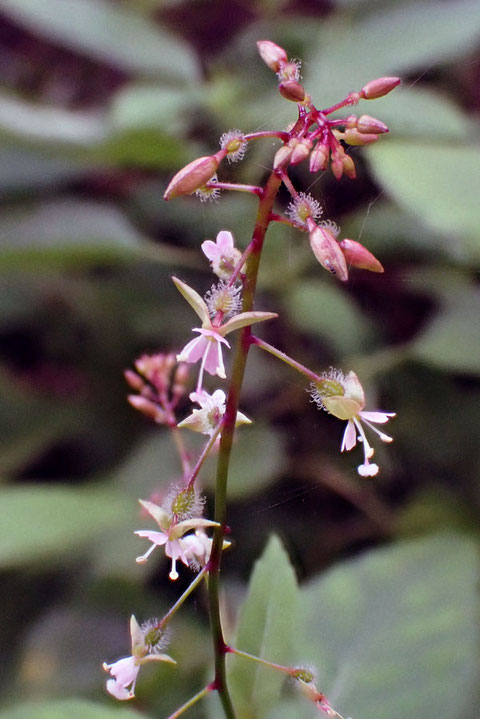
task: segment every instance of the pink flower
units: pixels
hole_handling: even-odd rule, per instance
[[[177,356],[177,362],[183,362],[194,363],[200,360],[200,370],[196,390],[199,394],[202,390],[203,376],[204,370],[223,379],[225,375],[221,344],[225,344],[230,347],[229,343],[224,339],[226,335],[233,331],[258,322],[277,317],[277,313],[263,312],[244,312],[235,315],[223,323],[216,312],[212,322],[207,304],[197,292],[174,276],[173,281],[178,290],[194,310],[202,322],[202,328],[193,328],[193,332],[198,332],[200,336],[189,342]]]
[[[358,474],[365,477],[377,475],[379,469],[378,464],[369,462],[374,454],[374,450],[367,439],[363,425],[365,424],[378,435],[383,442],[390,443],[394,439],[371,424],[385,424],[390,418],[395,417],[395,413],[364,411],[365,399],[363,388],[356,375],[352,370],[346,377],[342,371],[331,368],[330,372],[322,375],[322,382],[312,383],[310,391],[313,399],[319,407],[342,420],[348,420],[342,440],[341,451],[349,451],[356,446],[357,440],[362,443],[364,454],[364,462],[357,467]]]
[[[175,581],[179,576],[175,565],[179,559],[185,566],[189,566],[188,545],[184,543],[183,536],[192,529],[210,526],[219,526],[216,522],[199,517],[188,518],[181,521],[176,521],[176,517],[169,514],[165,509],[149,501],[139,500],[140,503],[157,522],[162,531],[146,530],[140,530],[133,532],[138,536],[147,538],[152,544],[145,554],[137,557],[136,562],[145,563],[150,555],[157,546],[164,546],[166,555],[172,560],[169,578]]]
[[[165,645],[165,635],[158,626],[158,622],[148,622],[141,627],[137,623],[136,618],[132,615],[130,622],[131,646],[132,654],[111,664],[103,663],[103,668],[114,678],[107,680],[106,688],[109,693],[119,700],[128,700],[134,697],[135,686],[140,668],[143,664],[153,661],[162,661],[172,663],[176,663],[169,655],[159,652]]]
[[[210,260],[213,272],[221,279],[228,280],[231,276],[235,268],[241,259],[241,253],[234,245],[234,239],[232,233],[223,229],[217,234],[216,241],[207,240],[202,243],[201,248],[206,257]]]
[[[200,409],[194,409],[190,415],[176,426],[183,427],[212,436],[216,429],[225,412],[226,394],[221,390],[215,390],[211,396],[206,391],[191,393],[189,398],[200,405]],[[252,422],[242,413],[237,411],[236,425],[245,424],[249,424]]]

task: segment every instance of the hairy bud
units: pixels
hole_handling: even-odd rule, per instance
[[[272,42],[267,40],[262,40],[257,42],[257,49],[262,59],[269,68],[275,72],[279,71],[282,64],[286,63],[288,59],[286,52],[284,49]]]
[[[397,77],[382,77],[369,82],[361,89],[360,94],[364,99],[374,99],[382,97],[386,95],[401,83],[401,79]]]
[[[339,244],[344,255],[347,265],[362,269],[368,270],[379,273],[384,273],[384,268],[376,257],[360,243],[351,239],[344,239]]]
[[[226,155],[226,150],[222,150],[214,155],[197,158],[179,171],[171,180],[164,194],[164,199],[169,200],[183,195],[187,195],[191,194],[206,184],[212,178],[219,166],[221,160]]]

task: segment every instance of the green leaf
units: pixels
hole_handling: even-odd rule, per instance
[[[366,346],[372,338],[372,328],[368,320],[357,307],[352,299],[339,287],[332,281],[308,280],[296,285],[288,295],[286,302],[286,309],[297,327],[318,337],[331,344],[340,356],[347,355],[358,351]]]
[[[334,16],[332,21],[323,23],[316,52],[305,64],[306,87],[315,88],[315,97],[322,97],[322,102],[336,102],[341,95],[360,88],[367,82],[381,76],[404,73],[429,65],[445,63],[465,54],[474,47],[480,34],[480,4],[475,0],[447,0],[443,2],[412,2],[376,10],[369,14],[363,12],[354,18],[348,13]],[[371,102],[363,102],[362,107],[367,106],[366,112],[381,116],[381,101],[375,101],[375,112]]]
[[[478,666],[477,650],[479,638],[477,608],[478,564],[477,549],[473,542],[459,535],[438,535],[374,551],[336,567],[306,587],[301,594],[301,621],[296,632],[298,661],[311,663],[317,668],[319,689],[325,692],[334,707],[344,715],[351,714],[358,719],[403,719],[414,716],[424,719],[456,719],[474,714]],[[298,700],[299,712],[296,716],[303,716],[305,700]]]
[[[428,144],[390,139],[380,147],[368,148],[368,159],[378,180],[398,203],[435,229],[450,237],[452,242],[460,245],[459,250],[471,254],[472,259],[480,259],[480,204],[478,200],[478,188],[480,184],[480,152],[474,145],[455,145],[436,142]]]
[[[172,81],[180,79],[195,80],[198,71],[195,60],[188,46],[141,15],[121,7],[120,3],[110,3],[103,0],[44,0],[40,3],[36,0],[0,0],[0,8],[2,12],[31,31],[63,46],[103,62],[107,62],[127,72],[136,72],[148,75],[162,75]]]
[[[289,665],[291,661],[293,636],[296,628],[295,624],[298,592],[295,575],[286,553],[277,537],[272,536],[261,558],[256,562],[250,583],[247,599],[242,608],[235,644],[237,648],[273,662]],[[267,714],[271,707],[277,703],[285,677],[282,673],[242,657],[233,656],[229,660],[229,678],[233,701],[239,719],[259,719]]]
[[[451,372],[480,374],[480,323],[471,319],[480,317],[480,292],[472,287],[458,288],[447,300],[443,308],[434,318],[426,328],[415,340],[410,349],[411,356],[434,367]]]
[[[30,702],[14,705],[5,710],[0,712],[0,719],[54,719],[90,719],[141,719],[147,716],[129,708],[110,706],[81,699],[66,699],[68,700]]]
[[[22,486],[2,488],[0,507],[0,566],[4,568],[33,563],[45,559],[55,563],[64,562],[66,554],[78,546],[84,546],[93,541],[98,542],[102,534],[116,529],[128,523],[136,508],[130,501],[109,490],[93,489],[74,489],[58,486],[48,486],[22,485]]]

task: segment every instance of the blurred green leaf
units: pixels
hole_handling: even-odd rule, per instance
[[[410,349],[411,356],[434,367],[450,372],[480,374],[480,325],[478,321],[472,322],[472,317],[480,318],[480,292],[474,288],[458,288],[445,303],[442,311],[438,313],[421,334],[415,339]]]
[[[310,662],[317,668],[319,688],[326,693],[333,706],[344,715],[350,713],[359,719],[404,719],[407,715],[427,719],[458,719],[464,715],[463,707],[475,704],[478,670],[478,643],[477,600],[478,566],[477,549],[473,542],[459,535],[438,535],[373,551],[362,557],[341,564],[301,591],[301,624],[297,625],[296,640],[298,662]],[[298,717],[311,716],[312,709],[304,699],[289,707]]]
[[[5,487],[1,492],[0,515],[0,566],[4,568],[26,564],[30,565],[40,560],[47,560],[55,562],[64,562],[66,554],[79,545],[85,545],[93,541],[99,541],[102,534],[128,523],[134,509],[130,501],[109,490],[91,489],[74,489],[58,486],[23,485],[14,487]]]
[[[194,57],[186,44],[160,28],[140,14],[123,8],[117,3],[110,3],[105,0],[44,0],[40,3],[36,0],[0,0],[0,10],[35,34],[39,34],[69,49],[75,50],[85,55],[116,66],[126,72],[136,72],[147,75],[162,75],[172,81],[180,79],[193,81],[197,76],[197,66]]]
[[[327,279],[323,280],[307,280],[297,284],[288,294],[285,305],[290,318],[299,328],[314,335],[331,344],[340,356],[348,355],[365,347],[370,341],[372,337],[372,327],[369,321],[360,311],[349,296],[331,280]]]
[[[305,64],[306,85],[317,98],[322,96],[322,104],[338,101],[338,97],[355,89],[359,90],[365,83],[377,77],[408,72],[430,65],[440,64],[464,55],[474,47],[480,35],[480,4],[475,0],[447,0],[443,2],[410,2],[381,7],[370,14],[365,12],[353,17],[348,13],[332,16],[331,20],[322,23],[317,47]],[[368,104],[366,112],[381,116],[382,101],[375,101],[375,111],[371,103],[362,103],[362,108]]]
[[[406,209],[415,214],[431,227],[448,236],[451,242],[460,246],[457,250],[478,261],[480,257],[480,205],[478,201],[478,188],[480,184],[480,151],[473,145],[455,145],[436,142],[427,144],[391,139],[380,147],[368,148],[368,159],[377,178],[391,196]]]
[[[92,702],[81,699],[66,699],[68,700],[30,702],[11,706],[7,709],[0,712],[0,719],[54,719],[65,719],[68,715],[68,719],[140,719],[146,715],[131,709]]]
[[[256,562],[250,582],[248,596],[242,608],[235,644],[237,648],[273,662],[288,664],[291,660],[292,645],[296,628],[295,622],[297,611],[298,590],[295,575],[289,559],[278,538],[272,536],[261,558]],[[277,703],[285,677],[282,673],[241,657],[234,656],[228,659],[230,664],[229,677],[233,701],[238,715],[242,719],[265,717],[271,707]]]

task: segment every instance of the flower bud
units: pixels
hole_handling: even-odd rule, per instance
[[[320,264],[332,274],[336,275],[340,280],[345,281],[348,279],[348,271],[344,255],[339,245],[331,231],[328,228],[316,226],[311,219],[308,223],[310,244],[313,252]]]
[[[367,115],[362,115],[357,122],[357,128],[360,133],[364,133],[369,134],[371,133],[378,134],[389,132],[389,128],[382,122],[375,118]]]
[[[325,143],[317,143],[316,147],[312,151],[310,155],[310,172],[317,172],[320,170],[325,170],[327,166],[328,162],[329,154],[329,146]]]
[[[222,150],[215,155],[202,157],[193,161],[179,171],[171,180],[164,194],[164,199],[169,200],[184,195],[189,195],[206,184],[215,173],[219,166],[221,160],[226,154],[226,150]]]
[[[142,396],[134,395],[128,395],[128,401],[133,407],[141,412],[146,416],[156,422],[161,424],[165,422],[166,418],[165,412],[159,408],[157,404]]]
[[[397,77],[382,77],[369,82],[361,89],[360,94],[362,97],[369,100],[379,98],[385,96],[401,83],[401,79]]]
[[[276,170],[281,169],[288,165],[290,161],[293,151],[294,147],[288,143],[279,148],[274,156],[273,167]]]
[[[343,252],[346,261],[349,266],[353,266],[360,269],[368,270],[379,273],[383,273],[384,269],[378,259],[360,243],[351,239],[344,239],[339,244]]]
[[[342,139],[348,144],[352,146],[361,146],[370,144],[374,142],[378,139],[377,135],[373,134],[363,134],[355,128],[351,129],[347,128],[343,134]]]
[[[281,65],[287,62],[288,58],[285,50],[271,41],[265,40],[257,41],[257,49],[262,59],[271,70],[278,72]]]
[[[304,101],[305,97],[305,90],[301,84],[294,80],[287,80],[280,83],[279,86],[279,92],[284,98],[293,102],[299,103]]]
[[[135,372],[129,369],[124,371],[124,377],[127,382],[132,389],[136,391],[140,392],[144,389],[145,384],[142,378]]]
[[[355,167],[354,162],[350,155],[346,154],[342,158],[343,169],[344,173],[351,179],[356,179],[356,171]]]
[[[339,180],[341,179],[344,170],[343,157],[337,155],[332,158],[331,167],[333,173],[336,179]]]
[[[295,165],[300,163],[304,161],[309,155],[313,145],[313,142],[307,138],[305,138],[299,142],[294,148],[290,160],[290,164]]]

